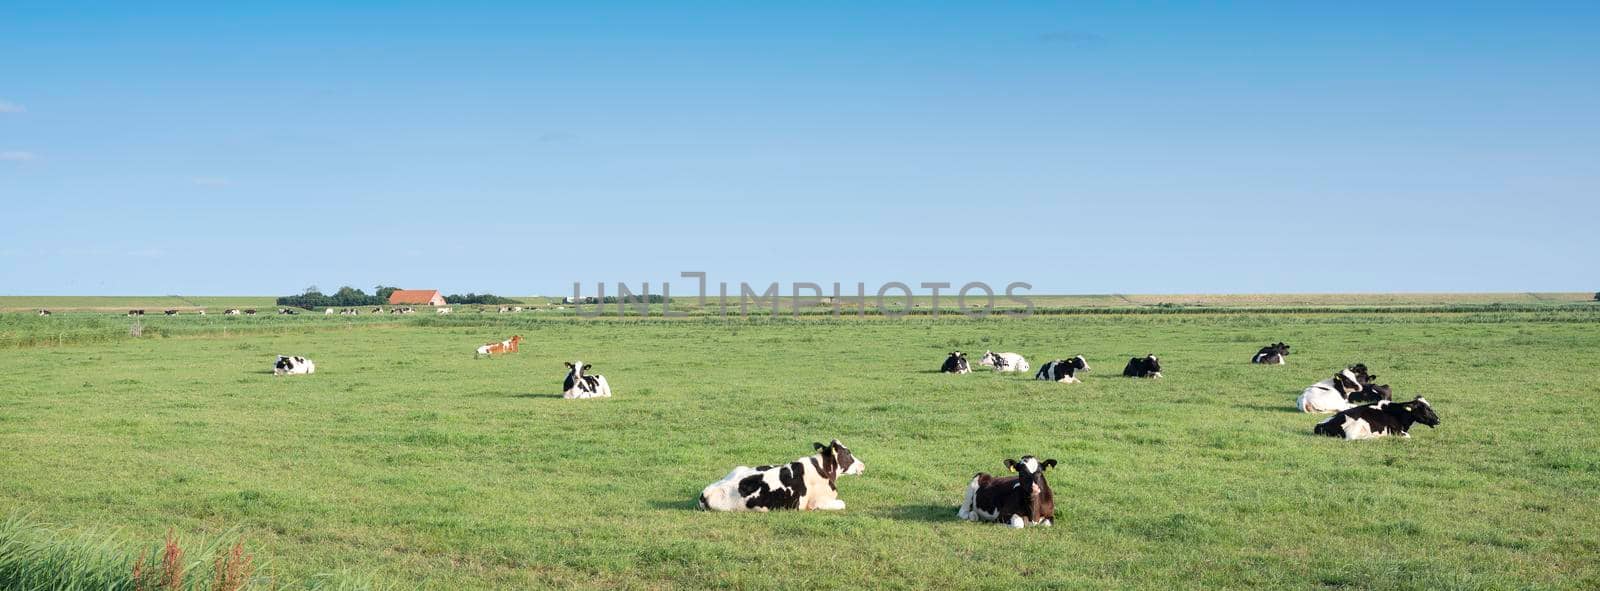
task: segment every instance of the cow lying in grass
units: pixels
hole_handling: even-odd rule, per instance
[[[1372,386],[1371,382],[1376,376],[1369,374],[1364,364],[1357,364],[1340,371],[1331,377],[1307,387],[1297,401],[1297,409],[1307,413],[1330,413],[1346,410],[1365,400],[1379,400],[1389,391],[1387,385],[1380,387]]]
[[[1061,383],[1079,383],[1079,379],[1075,377],[1076,373],[1089,370],[1086,360],[1082,355],[1078,355],[1073,358],[1053,360],[1045,364],[1034,377],[1039,380],[1054,381]]]
[[[949,355],[942,365],[940,371],[943,373],[966,374],[971,371],[965,354],[959,351],[956,351],[949,354]]]
[[[706,510],[721,511],[766,511],[776,509],[815,510],[843,510],[847,504],[838,498],[837,477],[841,475],[858,475],[864,472],[864,463],[835,438],[830,444],[814,443],[816,452],[813,456],[799,458],[787,464],[752,467],[738,466],[720,480],[706,487],[699,498],[699,507]]]
[[[1279,342],[1262,348],[1253,356],[1251,362],[1257,364],[1282,365],[1286,364],[1286,358],[1289,353],[1290,346],[1283,342]]]
[[[1024,372],[1030,370],[1030,365],[1022,355],[1008,352],[998,353],[988,351],[980,358],[979,365],[993,368],[998,372]]]
[[[565,363],[569,371],[563,383],[563,398],[570,399],[582,399],[606,397],[611,397],[612,393],[606,378],[601,375],[585,375],[585,371],[594,367],[579,361]]]
[[[516,335],[506,340],[499,342],[486,344],[476,349],[475,357],[489,356],[511,352],[518,352],[520,343],[524,339],[519,335]]]
[[[291,356],[279,355],[274,365],[273,374],[278,376],[287,375],[302,375],[315,373],[315,364],[308,359],[298,356]]]
[[[1347,409],[1314,426],[1313,432],[1317,434],[1343,438],[1347,440],[1369,439],[1392,435],[1409,438],[1409,428],[1417,422],[1433,428],[1440,424],[1440,419],[1425,399],[1420,396],[1409,402],[1380,401]]]
[[[982,472],[975,475],[969,484],[964,501],[958,511],[958,518],[974,521],[1005,523],[1014,528],[1022,528],[1028,525],[1052,526],[1055,511],[1052,491],[1043,473],[1056,465],[1056,460],[1048,459],[1041,462],[1031,455],[1024,455],[1019,462],[1007,458],[1004,462],[1009,470],[1016,472],[1015,476],[994,477]]]
[[[1135,357],[1130,359],[1124,370],[1123,374],[1125,377],[1148,378],[1162,378],[1161,366],[1158,358],[1154,354],[1150,354],[1143,358]]]

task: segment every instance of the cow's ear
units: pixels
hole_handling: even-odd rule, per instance
[[[1054,459],[1046,459],[1041,465],[1041,471],[1045,471],[1046,469],[1053,468],[1057,465],[1057,461]]]
[[[564,362],[564,364],[567,368],[571,369],[575,366],[570,362]]]
[[[1004,464],[1008,470],[1013,472],[1017,471],[1017,467],[1020,465],[1013,459],[1008,458],[1004,460]]]
[[[814,450],[821,451],[827,448],[824,444],[817,442],[813,442]]]

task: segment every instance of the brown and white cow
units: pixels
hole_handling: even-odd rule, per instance
[[[1015,476],[994,477],[984,472],[977,473],[970,482],[963,502],[958,512],[958,518],[974,521],[1004,523],[1014,528],[1022,528],[1028,525],[1052,526],[1055,513],[1053,493],[1045,476],[1045,471],[1058,465],[1055,459],[1048,459],[1041,462],[1032,455],[1025,455],[1018,461],[1007,458],[1004,462],[1008,470],[1015,472]]]
[[[834,439],[829,444],[813,443],[816,454],[784,464],[752,467],[738,466],[720,480],[706,487],[699,496],[699,507],[704,510],[721,511],[767,511],[777,509],[812,510],[844,510],[846,503],[838,498],[837,479],[839,475],[858,475],[864,472],[865,464],[838,440]]]
[[[475,356],[489,356],[511,352],[518,352],[520,342],[524,339],[519,335],[516,335],[506,340],[499,342],[486,344],[477,348]]]

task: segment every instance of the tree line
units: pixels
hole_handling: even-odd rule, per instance
[[[333,294],[324,294],[314,285],[306,288],[301,294],[280,297],[276,299],[276,305],[308,309],[334,307],[387,306],[391,294],[401,288],[381,285],[375,287],[375,292],[369,295],[364,290],[348,286],[341,287]],[[453,304],[520,304],[520,301],[489,294],[463,294],[446,295],[446,302]]]

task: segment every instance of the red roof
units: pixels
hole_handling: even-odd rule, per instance
[[[396,290],[391,295],[388,303],[391,305],[429,305],[434,303],[435,299],[440,297],[438,290]]]

